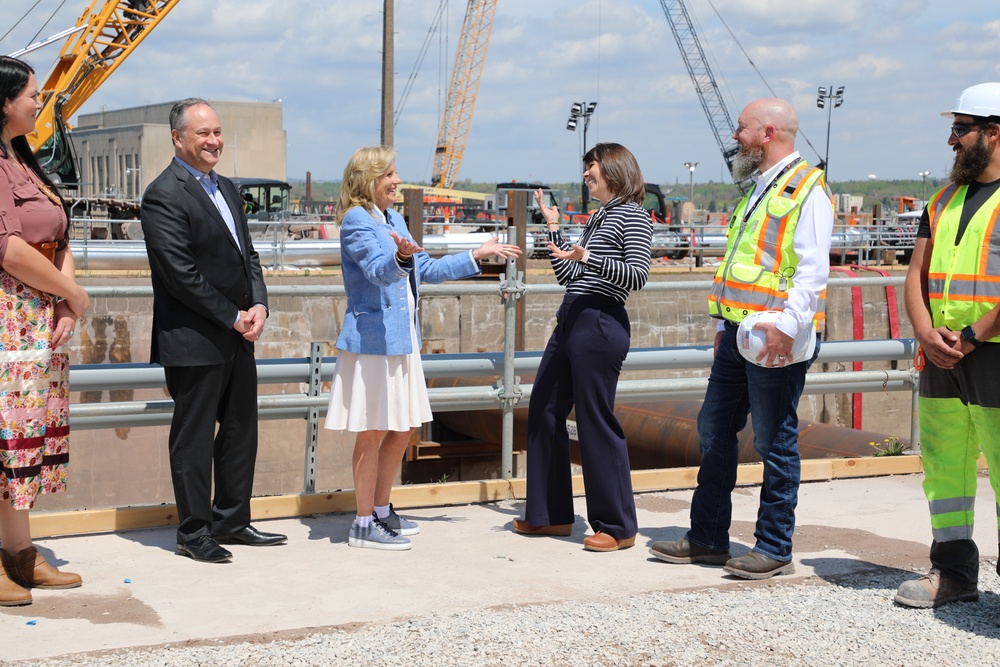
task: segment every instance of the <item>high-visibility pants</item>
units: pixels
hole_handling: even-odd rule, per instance
[[[984,344],[949,371],[928,364],[921,373],[919,407],[922,457],[925,476],[923,488],[929,504],[933,541],[930,554],[932,565],[946,577],[959,583],[975,583],[978,579],[978,549],[973,539],[974,510],[978,477],[977,462],[981,450],[986,457],[998,510],[998,543],[1000,543],[1000,374],[996,370],[1000,361],[1000,344]]]

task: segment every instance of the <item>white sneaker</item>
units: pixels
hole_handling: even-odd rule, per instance
[[[354,521],[351,526],[348,539],[349,546],[363,548],[369,548],[385,550],[410,550],[412,545],[409,539],[401,536],[380,520],[374,517],[368,527],[361,527]]]

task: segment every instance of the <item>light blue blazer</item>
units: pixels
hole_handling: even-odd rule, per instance
[[[401,215],[392,209],[387,212],[388,223],[376,218],[361,206],[349,210],[341,223],[340,237],[342,274],[347,295],[347,304],[343,326],[336,344],[337,349],[359,354],[396,355],[411,353],[410,316],[406,291],[412,282],[416,302],[421,282],[436,283],[478,275],[482,270],[469,251],[434,259],[422,251],[413,255],[408,267],[401,267],[395,259],[396,245],[390,235],[393,230],[401,237],[412,238]],[[420,340],[420,330],[417,326],[417,339]]]

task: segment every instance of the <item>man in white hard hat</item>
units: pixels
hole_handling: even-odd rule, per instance
[[[722,565],[727,573],[752,580],[793,573],[792,540],[800,476],[797,408],[808,368],[819,348],[805,360],[790,359],[794,339],[803,330],[823,328],[833,217],[833,201],[822,170],[810,167],[793,147],[799,121],[793,108],[782,99],[763,99],[750,103],[741,113],[734,136],[740,147],[732,168],[735,180],[754,179],[754,189],[739,202],[730,222],[726,255],[716,274],[709,298],[710,315],[720,320],[708,390],[698,418],[701,464],[691,507],[691,528],[681,540],[655,543],[649,551],[665,562]],[[738,459],[738,433],[745,425],[749,413],[753,418],[754,447],[765,463],[753,551],[731,559],[729,533]],[[736,347],[739,322],[768,310],[782,311],[771,323],[764,318],[753,326],[767,335],[756,364],[742,356]]]
[[[961,92],[951,110],[942,115],[954,119],[948,141],[955,154],[949,184],[934,194],[924,210],[906,280],[906,307],[925,363],[920,375],[919,417],[925,481],[923,485],[931,513],[932,541],[930,551],[931,571],[923,577],[902,583],[895,597],[897,603],[911,607],[936,607],[948,602],[978,600],[979,549],[973,539],[973,515],[977,482],[977,463],[981,449],[989,465],[992,485],[1000,508],[1000,369],[1000,224],[996,225],[1000,208],[1000,81],[975,85]]]

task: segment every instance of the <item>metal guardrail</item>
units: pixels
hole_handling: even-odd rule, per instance
[[[422,286],[423,296],[499,295],[506,289],[504,353],[423,355],[424,372],[428,378],[499,377],[497,384],[487,386],[431,387],[428,393],[434,411],[501,409],[504,414],[504,431],[502,435],[502,475],[507,479],[512,478],[513,410],[517,404],[530,398],[532,385],[520,385],[520,375],[536,372],[542,352],[513,352],[516,299],[525,294],[557,294],[565,290],[557,284],[527,285],[511,275],[513,262],[508,263],[508,278],[498,286],[479,283],[457,283]],[[849,393],[875,391],[911,391],[911,442],[917,447],[916,391],[918,375],[911,365],[916,346],[912,338],[894,340],[830,341],[822,345],[817,363],[865,361],[905,361],[905,369],[875,371],[814,372],[807,376],[805,393]],[[325,414],[329,396],[318,391],[320,384],[332,378],[336,357],[319,357],[319,343],[312,343],[309,357],[257,360],[258,383],[264,385],[302,383],[303,393],[258,396],[260,420],[302,419],[309,423],[304,488],[308,492],[315,489],[314,471],[307,462],[314,453],[319,418]],[[74,429],[152,426],[169,424],[174,403],[167,399],[71,405],[70,412]],[[162,367],[134,363],[73,366],[70,383],[74,391],[165,388]],[[637,348],[630,351],[623,366],[623,372],[710,368],[713,358],[712,345],[668,348]],[[708,377],[621,380],[618,387],[618,401],[629,402],[700,398],[705,394]],[[269,288],[270,296],[345,296],[343,285],[280,285]],[[93,298],[122,298],[152,296],[151,286],[87,287]],[[643,291],[707,291],[711,283],[705,279],[647,283]],[[829,287],[902,285],[903,277],[831,278]]]
[[[329,224],[318,220],[294,220],[249,221],[252,237],[263,266],[271,268],[305,268],[335,266],[341,264],[339,239],[292,238],[303,226]],[[71,242],[78,267],[87,270],[148,270],[144,244],[141,240],[113,239],[112,226],[123,226],[132,235],[139,232],[138,220],[74,219],[74,225],[83,230],[82,237]],[[914,245],[915,229],[902,224],[879,224],[875,225],[835,225],[831,243],[831,256],[843,263],[852,260],[865,264],[875,259],[902,254],[905,260]],[[690,258],[699,267],[705,258],[718,258],[724,255],[726,247],[726,229],[718,224],[695,223],[681,226],[655,224],[653,228],[653,256],[674,259]],[[507,233],[496,222],[478,221],[474,223],[454,223],[447,234],[442,224],[426,224],[422,244],[430,255],[436,257],[476,248],[493,235]],[[530,258],[548,258],[547,237],[543,228],[531,225],[525,237],[525,255]],[[570,242],[575,242],[581,232],[581,225],[564,223],[562,232]],[[96,226],[106,228],[107,239],[92,239],[90,230]]]

